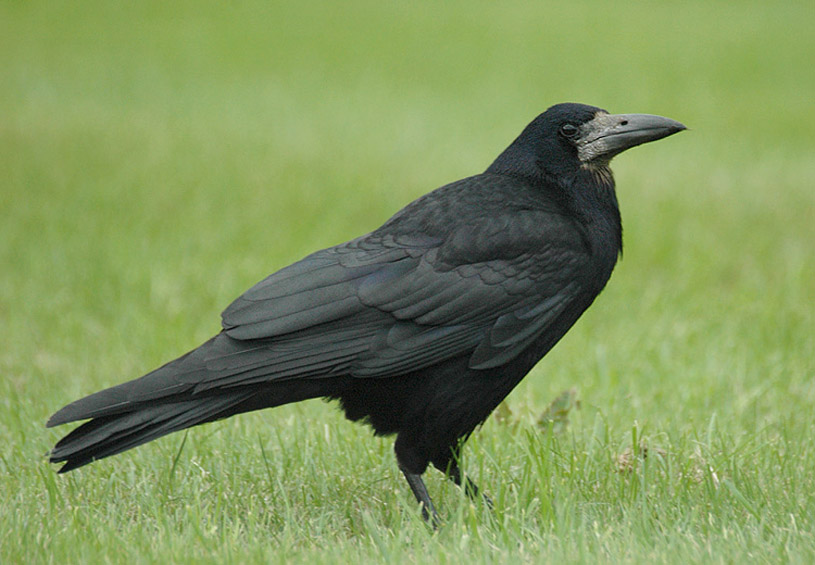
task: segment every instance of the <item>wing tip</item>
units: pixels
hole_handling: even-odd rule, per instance
[[[71,422],[76,420],[78,418],[73,418],[69,415],[65,413],[68,406],[66,406],[55,413],[49,417],[45,424],[45,428],[51,428]]]

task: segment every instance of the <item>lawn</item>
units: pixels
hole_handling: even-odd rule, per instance
[[[682,3],[400,3],[3,2],[0,13],[0,563],[506,562],[649,563],[815,562],[815,71],[815,6],[810,0],[779,3],[694,1]],[[445,522],[436,533],[427,528],[392,456],[392,442],[344,420],[336,406],[316,400],[201,426],[59,477],[43,455],[69,427],[46,430],[46,417],[73,399],[142,374],[197,345],[219,329],[219,312],[237,295],[269,273],[309,253],[372,230],[407,202],[439,185],[482,171],[537,113],[561,101],[580,101],[618,112],[656,113],[684,122],[691,131],[624,153],[614,164],[625,229],[625,254],[604,293],[574,328],[508,398],[500,413],[474,434],[465,451],[465,468],[495,501],[494,511],[472,502],[434,470],[425,479]],[[576,395],[566,422],[541,426],[537,419],[558,395],[572,388]]]

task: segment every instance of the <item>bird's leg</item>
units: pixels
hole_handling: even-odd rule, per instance
[[[402,471],[412,491],[421,506],[423,518],[430,523],[434,528],[438,527],[440,521],[439,517],[420,474],[412,473],[403,468]]]
[[[492,501],[487,495],[482,493],[473,480],[462,472],[459,465],[462,449],[467,438],[465,437],[450,447],[449,458],[445,461],[433,461],[434,465],[440,470],[457,485],[463,489],[465,493],[471,500],[475,501],[480,495],[485,504],[492,510],[494,507]]]
[[[473,480],[468,476],[464,476],[456,460],[456,455],[449,462],[445,473],[455,484],[464,489],[465,494],[472,500],[476,500],[480,493],[481,498],[491,511],[494,507],[492,501],[487,495],[482,493]]]

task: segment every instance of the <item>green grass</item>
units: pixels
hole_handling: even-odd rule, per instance
[[[581,2],[552,6],[523,3],[291,3],[3,3],[0,8],[0,563],[493,562],[814,562],[815,556],[815,144],[813,3],[692,2],[682,4]],[[614,163],[625,224],[625,257],[598,302],[509,398],[510,421],[489,420],[467,445],[465,466],[496,502],[494,513],[472,503],[435,471],[426,480],[445,521],[438,533],[429,531],[394,463],[391,442],[344,420],[336,407],[313,401],[203,426],[59,477],[42,455],[68,429],[45,430],[46,417],[72,399],[141,374],[193,347],[217,331],[220,309],[261,277],[310,252],[372,230],[401,206],[432,188],[484,169],[531,118],[551,104],[568,100],[597,104],[615,112],[656,112],[685,122],[692,130],[623,155]],[[582,403],[564,433],[546,433],[534,423],[549,401],[574,386]]]

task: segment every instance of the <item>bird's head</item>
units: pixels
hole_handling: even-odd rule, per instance
[[[686,129],[684,125],[674,120],[660,116],[644,114],[610,114],[601,108],[575,103],[563,103],[551,107],[532,121],[512,144],[496,160],[488,171],[519,174],[531,176],[551,175],[558,176],[569,174],[583,168],[597,171],[606,170],[609,162],[616,155],[632,147],[663,138]]]

